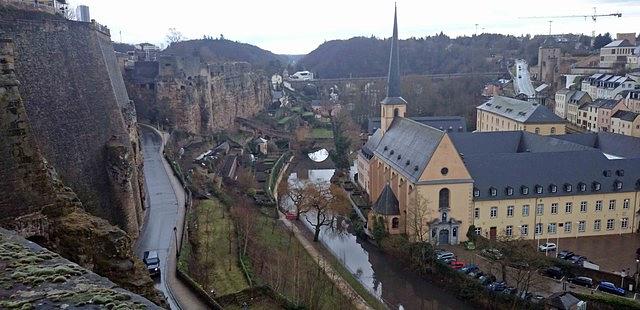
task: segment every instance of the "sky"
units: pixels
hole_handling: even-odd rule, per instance
[[[160,45],[165,43],[169,28],[175,28],[189,39],[197,39],[206,36],[218,37],[222,34],[227,39],[252,44],[279,54],[307,54],[325,41],[362,36],[390,37],[392,30],[394,0],[323,0],[311,1],[289,0],[236,0],[228,1],[182,0],[178,1],[152,0],[69,0],[72,7],[81,4],[90,6],[91,18],[110,28],[113,41],[131,43],[148,42]],[[423,0],[397,0],[400,38],[421,37],[442,32],[452,37],[475,34],[477,25],[477,33],[528,34],[549,34],[549,19],[552,33],[591,33],[594,25],[590,18],[559,18],[521,19],[528,16],[592,15],[594,6],[599,14],[622,13],[622,18],[612,17],[599,18],[596,23],[596,33],[611,33],[640,31],[640,0],[448,0],[443,1]]]

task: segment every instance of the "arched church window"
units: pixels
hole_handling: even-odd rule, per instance
[[[394,115],[393,113],[394,117],[399,116],[399,108],[395,108],[394,111]]]
[[[443,222],[447,222],[447,213],[445,212],[443,212],[441,220]]]
[[[399,219],[396,217],[395,216],[392,220],[392,227],[393,229],[397,229],[399,226]]]
[[[450,205],[450,192],[448,188],[444,188],[440,190],[439,195],[439,209],[448,209]]]

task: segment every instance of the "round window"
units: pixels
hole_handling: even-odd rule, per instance
[[[445,167],[441,169],[441,174],[443,175],[447,175],[448,173],[448,168]]]

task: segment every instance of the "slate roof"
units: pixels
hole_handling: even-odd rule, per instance
[[[467,132],[466,121],[465,117],[455,116],[425,116],[423,117],[407,117],[410,119],[415,121],[435,128],[443,131],[452,132]],[[370,117],[368,120],[368,130],[369,134],[374,133],[381,125],[381,121],[379,117]]]
[[[606,109],[612,109],[617,105],[619,101],[618,100],[610,99],[598,99],[593,103],[599,104],[599,108]]]
[[[604,48],[625,47],[635,47],[635,46],[631,44],[628,40],[624,39],[625,40],[615,40],[604,46]]]
[[[382,130],[378,129],[375,130],[375,131],[368,139],[361,149],[362,153],[368,157],[369,158],[373,156],[374,152],[379,144],[382,138]]]
[[[640,159],[629,159],[609,160],[603,153],[596,150],[580,151],[515,153],[465,155],[463,160],[474,181],[474,200],[489,200],[512,199],[531,197],[545,197],[575,195],[580,193],[579,187],[582,182],[586,185],[585,194],[590,194],[595,191],[593,187],[594,182],[598,182],[601,186],[600,193],[607,193],[616,191],[614,185],[617,180],[622,182],[621,192],[635,191],[640,181]],[[573,187],[570,193],[564,190],[564,184],[569,184]],[[535,186],[541,186],[544,191],[540,194],[536,193]],[[557,192],[553,193],[549,190],[551,185],[557,185]],[[507,187],[514,189],[512,195],[507,195]],[[522,187],[528,188],[528,195],[522,192]],[[491,195],[491,188],[496,189],[496,196]],[[605,176],[604,171],[609,171],[610,176]]]
[[[389,128],[383,136],[374,153],[396,169],[400,173],[413,182],[417,182],[439,143],[444,135],[444,132],[434,128],[406,118],[396,117]]]
[[[620,191],[633,191],[640,183],[640,139],[632,137],[609,133],[574,134],[557,136],[542,136],[520,131],[502,132],[449,133],[450,138],[459,152],[473,180],[477,195],[474,200],[492,200],[512,198],[560,196],[579,193],[579,184],[584,183],[587,188],[586,194],[592,193],[593,182],[599,182],[603,193],[614,191],[614,181],[622,181],[623,186]],[[565,192],[563,188],[564,184],[572,184],[572,192]],[[604,153],[618,156],[624,158],[612,160],[607,158]],[[536,194],[535,190],[536,185],[543,187],[543,194]],[[550,192],[549,188],[553,183],[558,189],[556,193]],[[528,188],[529,193],[525,195],[520,191],[523,186]],[[511,196],[507,195],[507,186],[514,190]],[[611,176],[607,177],[602,173],[606,170],[611,171]],[[493,187],[496,191],[496,196],[490,195]],[[623,170],[622,175],[615,174],[619,170]]]
[[[546,107],[533,102],[526,101],[500,96],[495,96],[483,104],[477,107],[477,109],[485,111],[505,117],[522,123],[541,124],[547,124],[564,123],[565,121],[556,115]]]
[[[398,200],[389,185],[390,184],[386,184],[384,188],[377,201],[373,204],[372,208],[377,214],[386,215],[400,215],[399,204]]]
[[[546,304],[554,309],[558,309],[565,310],[573,309],[581,300],[577,298],[569,292],[558,292],[548,297]]]
[[[574,92],[569,99],[570,100],[580,101],[585,95],[587,95],[589,94],[583,91],[574,91]]]
[[[612,118],[617,118],[625,121],[632,122],[637,118],[639,114],[631,111],[618,110],[620,111],[618,111],[612,115]]]
[[[599,132],[597,133],[579,133],[563,135],[553,136],[553,138],[565,140],[593,148],[597,149],[604,153],[626,158],[640,158],[640,138],[607,132]]]
[[[391,40],[391,45],[389,61],[389,67],[387,85],[387,96],[382,102],[382,104],[406,104],[406,101],[401,97],[400,76],[399,48],[398,37],[397,14],[397,7],[394,11],[394,17],[393,34]]]

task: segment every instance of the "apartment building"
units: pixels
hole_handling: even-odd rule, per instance
[[[640,137],[640,114],[635,112],[622,110],[618,110],[611,118],[611,132],[629,136]]]
[[[566,122],[552,112],[546,107],[537,103],[500,96],[495,96],[483,104],[477,107],[477,117],[476,130],[480,132],[499,131],[508,131],[521,130],[543,135],[549,135],[564,134],[566,129]]]

